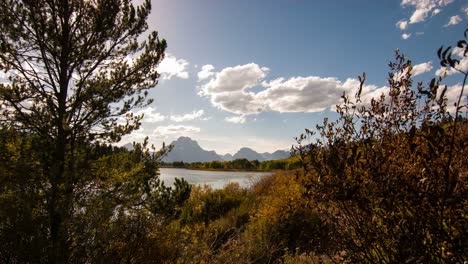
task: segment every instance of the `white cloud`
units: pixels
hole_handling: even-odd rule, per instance
[[[411,72],[413,76],[416,76],[424,73],[427,72],[431,71],[433,68],[432,61],[428,61],[428,62],[418,64],[413,66],[412,70]]]
[[[467,16],[468,14],[468,7],[464,7],[462,10]]]
[[[404,33],[403,35],[402,33],[402,37],[401,35],[402,39],[406,40],[410,38],[411,34],[410,32],[410,34]]]
[[[144,116],[142,122],[148,123],[152,123],[164,121],[166,118],[166,117],[158,112],[156,112],[156,109],[152,107],[148,107],[143,109],[142,109],[134,113],[134,115],[139,115],[143,114]]]
[[[163,137],[171,135],[178,135],[178,136],[190,134],[198,133],[201,131],[199,127],[180,125],[169,125],[167,126],[161,126],[156,128],[153,132],[156,136],[163,136]]]
[[[458,99],[460,95],[462,87],[462,84],[457,84],[452,86],[448,86],[445,95],[447,99],[447,109],[450,113],[454,114],[456,110],[455,104],[458,102]],[[468,94],[468,93],[465,89],[463,96],[461,100],[461,105],[467,104],[466,98]],[[443,89],[443,87],[440,87],[438,91],[438,95],[436,96],[439,96]]]
[[[213,65],[207,64],[209,65],[206,65],[202,66],[202,68],[200,72],[198,72],[197,77],[198,75],[198,80],[201,81],[206,79],[210,77],[215,74],[214,73],[213,70],[215,69]]]
[[[424,8],[422,9],[417,9],[410,18],[410,23],[412,24],[422,22],[425,20],[428,15],[428,14],[431,10],[431,8]]]
[[[434,73],[438,76],[443,76],[447,73],[447,76],[459,73],[459,71],[466,72],[468,72],[468,57],[465,57],[463,53],[464,53],[464,49],[456,47],[455,47],[452,52],[453,57],[455,60],[455,58],[460,60],[460,62],[455,68],[457,69],[455,69],[451,67],[441,67]]]
[[[462,20],[462,18],[460,16],[456,15],[451,17],[450,16],[449,22],[445,25],[444,26],[446,27],[459,24]]]
[[[179,122],[189,121],[194,120],[203,116],[204,112],[204,110],[199,110],[197,111],[193,111],[192,113],[181,115],[172,115],[170,118],[172,121]]]
[[[324,78],[312,76],[310,77],[294,77],[287,80],[279,79],[264,84],[267,89],[259,93],[259,97],[268,103],[269,108],[275,111],[282,112],[320,112],[334,105],[336,101],[339,97],[338,93],[342,93],[343,89],[340,82],[334,78]],[[335,98],[330,98],[332,96]]]
[[[464,48],[454,47],[454,50],[453,48],[452,54],[454,54],[459,57],[462,58],[464,58],[464,54],[465,50]]]
[[[244,124],[246,121],[246,119],[244,115],[242,115],[238,116],[226,117],[224,120],[227,122],[240,124]]]
[[[202,86],[203,87],[201,91],[202,93],[225,92],[232,92],[240,90],[244,90],[255,86],[258,84],[259,80],[263,79],[268,71],[268,68],[260,68],[256,63],[249,63],[251,64],[240,65],[233,67],[228,67],[215,74],[215,77],[211,79],[208,83]]]
[[[396,26],[402,30],[403,30],[407,29],[408,25],[408,21],[404,20],[401,20],[397,22],[396,25]]]
[[[182,59],[178,59],[174,56],[168,53],[166,53],[166,55],[162,62],[158,65],[157,69],[161,76],[164,80],[169,80],[175,77],[183,79],[188,79],[189,75],[186,69],[187,68],[189,64],[186,60]]]
[[[380,98],[381,95],[385,95],[388,99],[388,94],[389,90],[388,87],[378,87],[374,85],[368,84],[370,85],[364,85],[361,94],[361,104],[364,105],[368,105],[368,107],[371,103],[372,99],[375,99]],[[346,93],[350,95],[354,95],[360,84],[359,80],[348,78],[343,84],[343,89]],[[340,97],[340,102],[342,102],[342,100]]]
[[[207,116],[209,117],[204,117],[200,118],[200,120],[205,121],[211,120],[213,117],[211,116]]]
[[[435,15],[441,12],[441,8],[453,2],[453,0],[401,0],[401,6],[411,6],[415,8],[415,10],[409,19],[409,23],[412,24],[419,23],[425,21],[429,14]]]
[[[142,142],[147,136],[150,144],[154,144],[156,146],[160,146],[164,142],[170,142],[176,139],[181,136],[193,137],[200,134],[201,128],[193,126],[177,125],[168,125],[166,126],[160,126],[155,128],[147,128],[145,129],[141,126],[139,130],[134,131],[130,134],[124,136],[118,145],[123,145],[127,143],[138,142]]]
[[[145,131],[143,127],[140,127],[138,130],[134,131],[130,134],[124,136],[121,141],[119,145],[123,146],[124,144],[128,143],[139,142],[143,142],[144,140],[148,135],[145,134]]]
[[[222,110],[240,115],[246,115],[264,112],[319,112],[329,109],[335,110],[335,105],[339,103],[340,97],[343,92],[350,92],[354,93],[356,88],[359,87],[359,82],[354,79],[349,79],[343,83],[335,78],[324,78],[315,76],[303,77],[293,77],[289,79],[280,78],[270,81],[263,80],[267,75],[268,68],[262,68],[256,64],[252,63],[249,64],[226,68],[217,73],[209,80],[200,86],[200,91],[199,95],[210,98],[212,104]],[[370,95],[379,95],[386,90],[368,84],[363,90],[363,98]],[[253,87],[263,88],[261,91],[255,92],[248,90]]]
[[[438,76],[444,76],[445,74],[450,75],[451,75],[456,72],[450,73],[449,74],[449,70],[445,67],[440,67],[440,68],[436,70],[435,75]]]

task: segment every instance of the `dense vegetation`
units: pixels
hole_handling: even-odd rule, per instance
[[[301,163],[301,159],[298,155],[287,159],[273,160],[264,161],[241,159],[237,159],[230,161],[222,161],[200,162],[194,162],[190,163],[179,161],[169,163],[165,162],[161,162],[161,166],[167,167],[182,168],[190,169],[213,170],[232,170],[255,171],[261,171],[284,170],[290,170],[299,168],[303,165]]]
[[[295,149],[303,155],[305,176],[301,182],[305,189],[305,196],[309,198],[320,213],[320,217],[332,231],[329,237],[335,242],[334,247],[327,250],[332,256],[343,252],[343,260],[360,263],[462,263],[468,257],[467,244],[467,163],[466,148],[468,123],[459,113],[466,111],[467,104],[462,103],[468,72],[460,71],[464,76],[462,88],[450,114],[446,96],[447,86],[441,84],[442,78],[432,79],[426,87],[421,81],[414,87],[411,75],[411,62],[397,51],[395,61],[389,64],[392,71],[389,75],[389,94],[373,99],[368,106],[361,99],[360,95],[366,76],[361,77],[361,86],[353,99],[343,94],[343,103],[337,107],[339,118],[333,122],[325,121],[315,129],[320,136],[313,143],[300,145]],[[442,66],[458,67],[459,60],[452,58],[451,47],[438,52]],[[462,55],[466,57],[468,50],[466,42],[462,39],[457,43]],[[313,136],[314,132],[308,130],[298,138],[301,143]]]
[[[157,84],[159,76],[156,67],[164,57],[166,42],[158,37],[157,32],[149,32],[144,39],[142,33],[147,30],[147,19],[151,9],[150,1],[144,1],[136,8],[130,0],[109,0],[87,1],[80,0],[36,1],[0,0],[0,71],[8,78],[0,83],[1,156],[0,197],[2,205],[0,215],[0,256],[3,262],[81,262],[108,254],[126,254],[120,247],[136,250],[140,232],[146,233],[153,215],[145,216],[160,207],[174,195],[160,184],[157,175],[157,156],[151,155],[141,146],[139,151],[128,153],[113,152],[100,144],[116,142],[139,127],[142,116],[134,116],[130,110],[152,103],[147,98],[148,90]]]
[[[193,165],[228,168],[291,169],[300,164],[299,168],[264,178],[248,191],[232,183],[220,191],[204,186],[191,186],[179,179],[172,187],[165,186],[158,178],[159,161],[168,149],[152,152],[145,140],[130,151],[110,145],[138,127],[142,116],[131,116],[130,109],[146,104],[146,90],[155,85],[159,75],[154,69],[164,56],[166,44],[153,31],[146,41],[140,42],[150,8],[149,0],[136,9],[129,0],[75,1],[26,1],[0,0],[0,70],[9,75],[9,81],[0,85],[1,120],[0,129],[0,262],[5,263],[270,263],[308,263],[331,262],[360,263],[461,263],[468,259],[467,236],[468,218],[466,145],[468,125],[461,113],[466,110],[463,95],[468,72],[459,71],[464,78],[461,91],[451,113],[446,99],[447,89],[441,77],[425,83],[412,84],[411,62],[397,51],[395,61],[390,63],[389,93],[368,102],[360,97],[365,85],[365,74],[355,96],[343,95],[343,103],[336,107],[339,116],[335,122],[327,120],[298,138],[295,158],[284,161],[258,163],[239,160],[231,162]],[[438,52],[442,65],[456,69],[460,62],[452,56],[453,50],[449,47]],[[457,43],[458,52],[467,58],[468,46],[464,39]]]

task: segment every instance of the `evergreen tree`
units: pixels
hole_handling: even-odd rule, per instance
[[[70,224],[78,192],[83,192],[84,187],[92,184],[92,166],[88,162],[90,144],[94,142],[114,142],[139,127],[142,116],[133,116],[130,111],[134,108],[144,106],[152,102],[147,97],[147,90],[156,85],[159,77],[156,67],[164,57],[166,41],[159,38],[157,32],[144,33],[148,27],[146,22],[151,9],[151,1],[147,0],[137,7],[128,0],[0,0],[0,69],[9,80],[0,84],[0,115],[3,125],[29,135],[34,135],[36,151],[42,148],[43,153],[38,159],[42,167],[30,177],[40,178],[47,210],[49,246],[47,251],[49,262],[66,262],[70,257],[73,244],[71,237]],[[157,176],[155,171],[149,176]]]

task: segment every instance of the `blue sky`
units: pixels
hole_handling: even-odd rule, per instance
[[[436,52],[441,45],[449,45],[461,38],[468,21],[468,3],[460,0],[369,0],[341,1],[271,0],[267,1],[241,0],[152,0],[153,11],[149,19],[150,30],[156,30],[169,43],[165,61],[159,66],[161,81],[149,94],[155,101],[151,107],[134,111],[145,114],[142,129],[125,138],[122,142],[141,141],[146,135],[157,147],[164,141],[168,143],[180,136],[188,136],[198,141],[202,147],[222,154],[235,152],[241,147],[249,147],[260,152],[288,149],[295,143],[294,138],[308,128],[312,128],[324,118],[336,116],[333,109],[343,91],[352,92],[356,87],[356,77],[366,71],[367,85],[366,96],[370,98],[385,91],[388,71],[387,63],[393,58],[395,49],[400,49],[417,66],[413,71],[416,80],[428,81],[437,74],[443,72],[438,63]],[[460,88],[461,77],[449,71],[450,76],[445,80],[454,96]],[[467,60],[461,67],[468,67]]]

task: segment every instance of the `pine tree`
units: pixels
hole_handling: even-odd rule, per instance
[[[7,79],[0,83],[0,118],[4,125],[40,138],[44,153],[42,157],[42,170],[46,178],[44,185],[49,223],[50,248],[48,262],[66,262],[69,256],[71,244],[67,223],[73,208],[73,195],[78,184],[84,185],[81,179],[85,176],[77,163],[81,147],[94,142],[117,142],[123,136],[138,128],[142,117],[132,115],[130,110],[152,103],[147,97],[149,89],[156,85],[159,77],[156,67],[164,57],[166,43],[155,31],[147,33],[147,19],[151,9],[150,0],[136,7],[131,0],[0,0],[0,72],[4,73]]]

